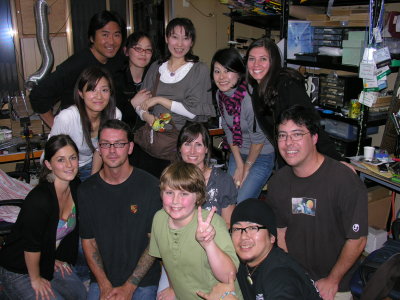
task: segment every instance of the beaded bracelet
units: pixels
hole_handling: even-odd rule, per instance
[[[236,296],[236,293],[233,291],[228,291],[221,295],[220,299],[219,297],[219,300],[223,300],[226,296],[231,295]]]

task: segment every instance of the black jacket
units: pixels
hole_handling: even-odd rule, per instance
[[[58,248],[56,250],[56,233],[59,220],[59,207],[55,189],[53,183],[40,183],[27,195],[12,231],[5,241],[2,249],[0,252],[0,265],[6,269],[15,273],[28,274],[23,252],[41,252],[39,267],[41,276],[50,281],[53,277],[55,259],[73,264],[75,263],[78,250],[78,218],[77,224],[74,230],[63,238]],[[77,206],[77,190],[78,180],[74,180],[70,185],[73,201]],[[76,212],[78,216],[78,208],[76,205]]]
[[[278,160],[277,167],[279,168],[285,165],[284,160],[280,157],[276,142],[276,121],[282,112],[293,105],[299,105],[314,109],[309,97],[306,92],[304,85],[297,81],[286,76],[281,76],[277,87],[278,93],[278,98],[272,113],[265,112],[264,105],[264,101],[258,97],[258,87],[255,85],[252,95],[252,101],[253,107],[257,121],[264,133],[273,145],[275,145]],[[334,143],[330,140],[328,135],[322,128],[318,136],[317,148],[319,152],[328,156],[336,160],[343,160],[340,154],[336,151]]]

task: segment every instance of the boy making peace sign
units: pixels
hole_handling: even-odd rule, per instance
[[[195,291],[210,291],[215,284],[219,282],[228,283],[229,274],[236,273],[239,262],[237,257],[224,221],[220,216],[214,215],[215,207],[210,211],[202,210],[201,206],[205,199],[205,183],[202,171],[192,164],[181,162],[176,162],[165,169],[161,177],[161,195],[163,202],[163,210],[158,211],[153,220],[149,254],[162,259],[165,268],[170,282],[170,287],[175,293],[177,299],[199,299]],[[235,281],[236,289],[239,299],[242,299],[239,287]]]

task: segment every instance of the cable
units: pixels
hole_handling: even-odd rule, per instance
[[[192,1],[188,0],[185,0],[188,2],[192,5],[194,9],[198,11],[199,13],[205,17],[213,17],[216,16],[212,13],[209,13],[208,15],[204,13],[193,4]]]

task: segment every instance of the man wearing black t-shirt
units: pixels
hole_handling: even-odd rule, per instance
[[[274,209],[277,217],[278,235],[278,245],[298,261],[309,273],[319,291],[322,298],[327,300],[340,299],[352,299],[349,286],[350,278],[356,267],[356,263],[365,246],[368,232],[367,215],[367,192],[365,186],[353,171],[344,165],[318,152],[316,146],[320,124],[319,119],[314,110],[308,109],[301,106],[293,106],[282,113],[277,123],[277,141],[279,152],[288,165],[277,172],[269,181],[267,198],[268,202]]]
[[[128,154],[132,153],[134,145],[130,137],[130,127],[120,120],[109,120],[99,129],[99,150],[104,164],[103,169],[89,178],[79,187],[78,194],[80,213],[80,234],[85,255],[93,275],[87,299],[123,299],[128,300],[155,299],[161,270],[159,263],[154,263],[155,259],[148,254],[149,238],[153,216],[161,207],[159,183],[155,177],[137,168],[133,168],[129,163]]]
[[[231,237],[235,250],[241,261],[237,275],[241,291],[245,300],[276,300],[281,299],[292,300],[316,300],[321,299],[312,281],[304,269],[291,257],[276,245],[277,228],[274,214],[271,208],[263,201],[256,199],[247,199],[236,206],[231,217]],[[198,293],[203,299],[213,300],[220,299],[236,299],[233,282],[229,282],[232,284],[221,284],[216,285],[210,294]]]

